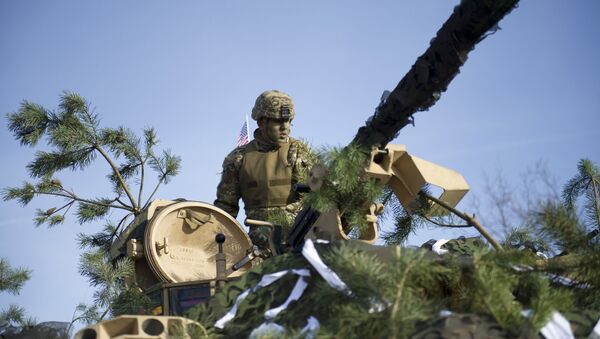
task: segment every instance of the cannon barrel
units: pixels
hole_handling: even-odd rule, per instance
[[[374,115],[369,118],[364,126],[359,129],[352,142],[370,149],[374,146],[382,148],[397,136],[401,129],[412,122],[412,115],[417,112],[427,110],[436,102],[452,80],[459,72],[459,68],[466,62],[468,54],[474,47],[488,35],[498,29],[497,23],[517,5],[518,0],[464,0],[455,7],[453,13],[440,29],[427,50],[421,55],[385,101],[381,103]]]

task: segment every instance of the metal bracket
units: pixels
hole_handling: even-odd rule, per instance
[[[161,243],[158,241],[155,242],[156,250],[159,255],[161,250],[164,250],[164,254],[169,254],[168,238],[166,237],[164,237],[164,241],[165,242]]]

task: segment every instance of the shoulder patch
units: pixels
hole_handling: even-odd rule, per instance
[[[223,162],[223,168],[231,166],[237,168],[235,169],[240,168],[242,162],[247,149],[247,145],[244,145],[237,147],[226,156]]]

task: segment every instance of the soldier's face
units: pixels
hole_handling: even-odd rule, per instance
[[[290,134],[291,126],[291,119],[263,119],[261,124],[259,124],[259,128],[262,130],[263,136],[275,143],[283,143],[287,142]]]

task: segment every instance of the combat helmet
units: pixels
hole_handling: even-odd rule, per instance
[[[258,97],[252,110],[252,118],[257,121],[261,118],[278,119],[282,119],[289,118],[290,120],[294,118],[295,112],[293,103],[291,97],[287,94],[277,90],[269,90],[264,92]]]

